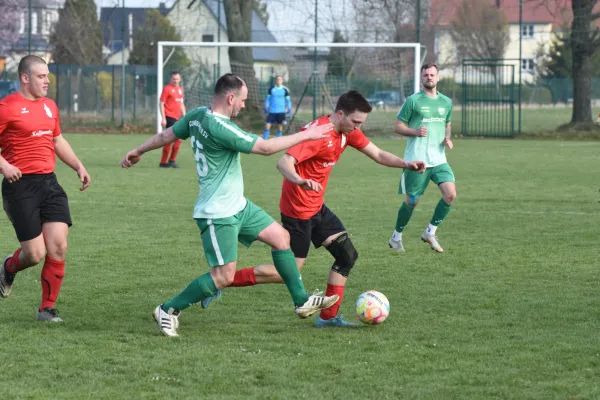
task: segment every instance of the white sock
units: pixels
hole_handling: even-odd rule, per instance
[[[436,231],[438,227],[434,225],[430,224],[429,225],[426,230],[426,233],[429,235],[435,235]]]
[[[400,232],[394,231],[393,235],[392,236],[392,240],[395,241],[401,241],[402,239],[402,232]]]

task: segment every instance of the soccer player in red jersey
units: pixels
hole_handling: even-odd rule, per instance
[[[62,322],[54,306],[64,277],[68,228],[72,225],[67,196],[57,180],[54,171],[56,156],[76,172],[82,184],[82,192],[90,185],[90,176],[61,133],[58,109],[53,100],[46,98],[49,81],[49,71],[46,62],[37,56],[29,55],[21,59],[18,68],[20,90],[0,100],[0,172],[4,177],[2,184],[2,193],[4,209],[15,230],[20,246],[15,252],[4,259],[0,267],[0,298],[9,297],[16,273],[44,261],[41,274],[42,300],[36,316],[37,320]]]
[[[186,114],[186,109],[184,103],[184,92],[181,86],[181,76],[179,72],[172,72],[169,84],[164,87],[160,99],[161,125],[163,129],[171,127],[179,120],[181,116]],[[163,147],[162,156],[159,167],[164,168],[180,168],[175,160],[178,154],[182,141],[181,138],[172,144],[168,144]]]
[[[322,311],[316,322],[317,327],[351,326],[355,324],[343,320],[343,316],[337,314],[343,298],[345,285],[349,274],[359,255],[351,241],[342,222],[324,203],[324,196],[331,171],[348,145],[353,147],[380,164],[388,167],[403,168],[421,172],[426,169],[423,161],[406,162],[394,155],[379,148],[366,137],[360,129],[372,108],[362,94],[352,89],[339,97],[334,114],[321,117],[306,126],[312,126],[332,123],[334,127],[329,138],[299,144],[289,149],[278,162],[278,168],[284,177],[280,202],[280,208],[283,227],[290,233],[291,248],[296,258],[296,263],[300,270],[304,265],[311,243],[317,248],[323,246],[329,251],[335,260],[329,273],[326,296],[337,294],[339,299],[334,306]],[[262,283],[277,283],[282,282],[273,265],[262,265],[237,271],[232,286],[249,286]],[[205,307],[211,302],[206,300],[201,304]],[[217,293],[214,297],[218,298],[221,293]]]

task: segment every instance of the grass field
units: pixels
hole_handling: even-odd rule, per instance
[[[40,294],[39,266],[18,274],[11,297],[0,301],[0,391],[4,399],[178,399],[415,398],[590,399],[600,397],[599,241],[600,197],[597,175],[600,142],[457,140],[449,158],[457,177],[458,196],[452,212],[437,233],[446,252],[438,255],[420,242],[419,236],[429,220],[440,193],[431,185],[404,234],[407,253],[398,255],[386,248],[401,197],[396,194],[399,171],[381,167],[354,150],[348,150],[333,172],[325,202],[345,223],[361,256],[349,279],[342,311],[352,321],[355,298],[366,289],[377,289],[389,297],[392,314],[382,326],[340,330],[313,328],[314,318],[300,321],[294,314],[288,294],[282,284],[225,290],[223,300],[204,311],[198,305],[182,313],[179,339],[161,337],[151,317],[153,307],[183,289],[191,279],[207,271],[198,231],[190,215],[198,188],[188,142],[183,144],[180,170],[158,170],[159,152],[149,153],[135,169],[121,170],[118,163],[126,151],[147,137],[138,135],[66,135],[92,176],[92,187],[80,194],[76,175],[61,164],[56,171],[69,196],[75,225],[71,230],[67,274],[57,307],[66,323],[52,325],[33,321]],[[274,167],[278,157],[243,156],[247,197],[277,217],[281,178]],[[302,274],[308,289],[323,288],[332,259],[323,249],[311,253]],[[269,249],[263,244],[240,249],[240,267],[270,261]],[[3,213],[0,222],[0,250],[4,255],[18,248],[12,229]],[[377,145],[402,155],[404,141],[378,140]]]

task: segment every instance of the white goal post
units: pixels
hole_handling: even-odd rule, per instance
[[[156,110],[157,116],[156,120],[157,132],[161,132],[160,98],[164,85],[164,71],[176,48],[199,48],[206,52],[219,50],[219,61],[227,51],[221,52],[219,48],[239,47],[281,49],[304,49],[309,53],[314,51],[316,60],[317,49],[328,51],[335,48],[343,48],[353,51],[361,50],[367,52],[372,52],[378,49],[407,49],[412,56],[406,58],[414,65],[406,67],[412,67],[412,78],[411,87],[405,91],[413,90],[408,95],[418,92],[420,88],[420,68],[422,64],[425,52],[420,43],[305,43],[295,42],[291,43],[273,42],[194,42],[158,41],[157,46],[157,106]],[[208,104],[188,104],[188,95],[186,91],[186,105],[189,109]],[[196,67],[197,60],[192,59],[191,69]],[[165,48],[171,48],[165,59]],[[373,67],[377,67],[377,60],[373,58]],[[295,61],[287,59],[287,63],[293,65]],[[216,69],[220,75],[230,71],[220,71]]]

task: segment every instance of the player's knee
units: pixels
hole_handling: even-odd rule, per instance
[[[450,192],[452,193],[448,193],[443,196],[444,201],[448,204],[452,204],[455,201],[456,197],[456,192]]]
[[[281,228],[277,233],[276,237],[273,242],[272,246],[274,250],[285,250],[290,248],[290,235],[288,231],[282,227]]]
[[[352,268],[353,268],[358,257],[358,253],[347,234],[348,233],[344,233],[338,237],[327,246],[327,250],[331,253],[335,260],[334,264],[332,266],[332,270],[347,278]]]
[[[25,264],[32,266],[38,264],[43,260],[46,255],[46,250],[44,247],[40,246],[41,247],[35,247],[23,252],[25,256]]]
[[[68,246],[66,241],[63,242],[54,244],[53,245],[48,247],[48,255],[52,258],[57,260],[61,260],[65,259],[67,251]]]

